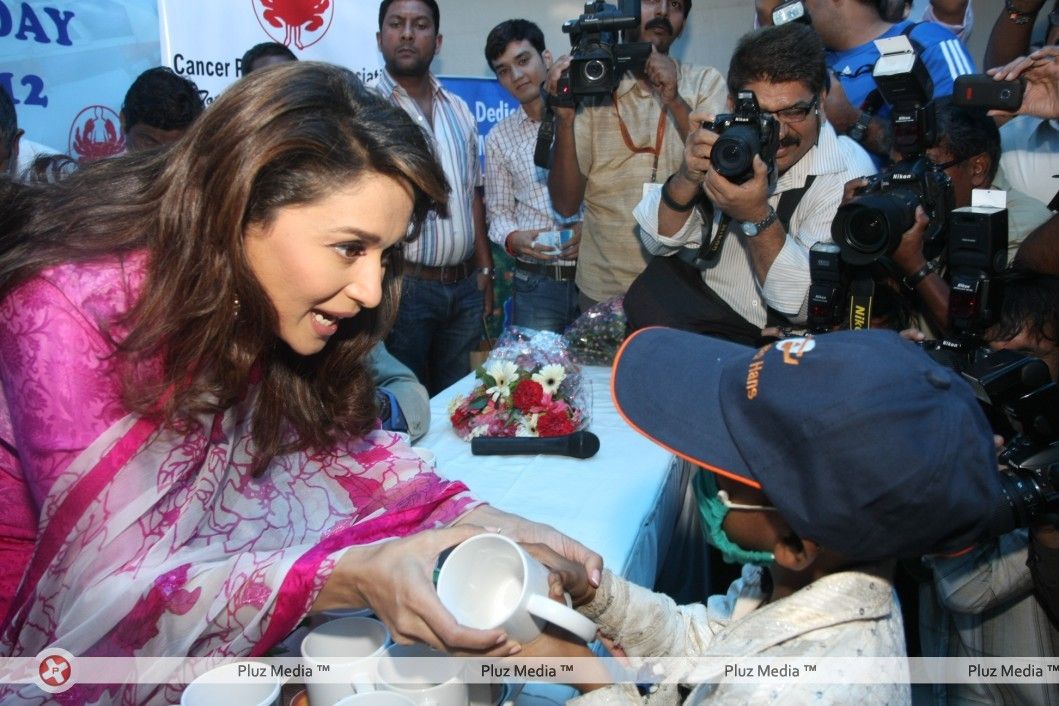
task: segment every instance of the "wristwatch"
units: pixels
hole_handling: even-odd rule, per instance
[[[777,213],[770,205],[767,214],[762,220],[755,222],[743,222],[741,226],[742,231],[746,237],[754,237],[758,235],[764,230],[773,224],[777,219]]]
[[[872,115],[869,111],[862,111],[859,116],[855,124],[851,126],[848,132],[849,137],[859,143],[862,143],[866,135],[867,129],[871,121]]]

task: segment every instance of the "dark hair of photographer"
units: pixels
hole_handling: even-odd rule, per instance
[[[1003,293],[998,322],[986,334],[993,349],[1012,349],[1043,360],[1048,366],[1053,380],[1059,381],[1059,276],[1040,273],[1025,269],[1013,268],[1001,276]]]
[[[996,175],[1000,163],[1001,143],[999,130],[993,118],[989,117],[985,109],[968,108],[955,105],[949,96],[936,99],[936,112],[938,144],[926,151],[928,156],[935,164],[946,165],[946,172],[953,181],[954,207],[958,208],[971,205],[971,191],[976,188],[988,188]]]
[[[546,51],[545,40],[542,30],[535,23],[522,19],[513,19],[501,23],[494,27],[487,37],[484,52],[488,64],[492,66],[493,62],[501,56],[511,42],[528,41],[532,47],[542,54]]]
[[[828,80],[824,47],[817,33],[810,27],[801,23],[788,23],[778,27],[764,28],[748,33],[741,38],[732,56],[727,79],[729,91],[733,95],[750,83],[756,81],[766,81],[770,83],[800,82],[805,84],[813,94],[818,96],[825,90]]]

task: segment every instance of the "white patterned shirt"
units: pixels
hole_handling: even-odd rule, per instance
[[[554,210],[548,191],[548,171],[535,165],[533,159],[537,136],[541,123],[530,118],[521,106],[494,127],[485,138],[485,202],[488,218],[490,239],[504,249],[508,235],[517,230],[560,229],[581,219],[580,214],[566,219]],[[571,266],[576,264],[576,260],[556,260],[553,264]],[[537,262],[531,259],[519,257],[522,261]]]
[[[710,660],[697,665],[695,658],[715,658],[713,666],[743,658],[788,660],[826,658],[904,658],[906,651],[901,611],[891,582],[875,574],[851,569],[826,575],[788,596],[768,603],[762,584],[763,568],[744,565],[741,578],[732,583],[726,595],[711,595],[705,603],[678,606],[671,598],[616,577],[607,569],[592,601],[577,609],[596,622],[602,634],[621,646],[630,657],[692,658],[686,672],[665,674],[693,687],[683,702],[685,706],[701,704],[741,706],[757,704],[900,706],[912,703],[907,666],[896,666],[895,683],[859,683],[852,673],[843,680],[843,667],[837,667],[835,683],[792,682],[776,683],[730,680],[710,668]],[[623,704],[642,706],[676,706],[681,695],[667,682],[643,700],[632,684],[616,684],[593,691],[568,702],[568,706],[607,706]]]
[[[432,215],[426,221],[418,238],[404,247],[404,256],[406,261],[432,267],[457,265],[471,258],[474,252],[474,225],[472,204],[476,188],[482,185],[481,167],[478,157],[478,136],[475,118],[464,100],[443,88],[433,75],[428,76],[433,88],[433,120],[423,114],[415,100],[384,69],[375,87],[382,96],[408,113],[426,132],[452,189],[448,205],[450,217],[442,219]]]
[[[875,172],[861,147],[851,140],[839,141],[832,127],[826,121],[821,127],[818,143],[800,160],[780,176],[767,203],[777,209],[782,192],[802,187],[810,174],[817,175],[793,211],[784,244],[771,266],[763,283],[758,281],[751,263],[749,249],[738,223],[732,220],[716,265],[704,271],[703,280],[741,316],[755,326],[764,327],[769,306],[797,322],[805,320],[810,282],[809,249],[817,242],[831,242],[831,224],[842,198],[846,181]],[[681,229],[670,237],[658,234],[658,215],[661,185],[651,185],[633,213],[640,226],[641,240],[648,251],[655,255],[674,255],[684,248],[698,249],[706,232],[713,237],[721,217],[720,209],[714,209],[714,218],[708,229],[704,225],[700,209],[695,209]]]

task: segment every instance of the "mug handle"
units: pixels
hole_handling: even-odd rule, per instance
[[[375,685],[372,679],[372,675],[366,672],[359,671],[352,674],[351,686],[356,694],[371,693],[378,690]]]
[[[572,633],[587,643],[595,639],[597,627],[594,622],[573,609],[544,596],[534,593],[529,596],[526,609],[531,614],[558,626]]]

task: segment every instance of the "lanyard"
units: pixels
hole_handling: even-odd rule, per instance
[[[656,181],[658,163],[667,125],[666,114],[664,108],[660,113],[656,130],[656,141],[654,147],[636,146],[632,141],[626,125],[621,117],[618,105],[617,95],[612,95],[612,102],[622,138],[627,148],[634,154],[653,154],[653,162],[650,183]]]

